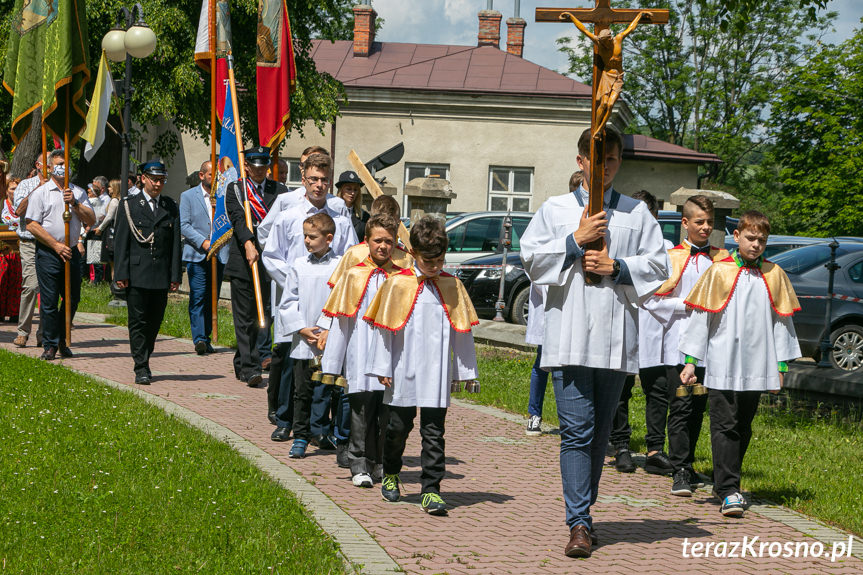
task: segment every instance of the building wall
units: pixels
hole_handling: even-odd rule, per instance
[[[672,193],[682,187],[697,188],[698,174],[698,165],[690,163],[678,163],[631,159],[627,159],[622,162],[620,170],[615,180],[615,188],[628,195],[643,189],[653,194],[659,200],[665,202],[665,207],[659,209],[675,209],[668,203]]]

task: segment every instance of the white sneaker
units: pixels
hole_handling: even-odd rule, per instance
[[[359,473],[352,476],[352,484],[358,487],[371,488],[373,485],[373,481],[370,475],[366,473]]]
[[[531,436],[536,436],[541,435],[542,432],[541,427],[542,417],[533,415],[529,417],[526,431],[526,435]]]

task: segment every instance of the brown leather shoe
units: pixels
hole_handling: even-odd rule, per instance
[[[270,369],[271,364],[272,360],[271,358],[266,358],[262,361],[261,365],[262,371],[267,371],[267,373]]]
[[[19,335],[13,340],[13,344],[18,348],[22,348],[26,347],[27,342],[28,338],[27,336]]]
[[[571,529],[570,541],[565,548],[564,552],[566,556],[576,558],[586,558],[591,556],[591,541],[589,529],[584,525],[577,525]]]

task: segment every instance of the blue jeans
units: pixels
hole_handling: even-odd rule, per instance
[[[65,309],[68,302],[58,303],[65,292],[65,265],[63,260],[51,249],[37,242],[36,255],[36,269],[39,287],[40,299],[40,322],[43,326],[43,348],[67,346],[70,343],[65,341]],[[71,317],[73,321],[80,299],[81,276],[80,271],[80,254],[74,246],[70,263],[71,311]]]
[[[188,275],[189,289],[189,300],[188,307],[192,337],[194,344],[203,341],[210,344],[212,331],[211,262],[202,261],[200,262],[186,262],[186,270]],[[217,261],[217,294],[220,289],[224,265]]]
[[[350,420],[351,416],[349,400],[347,394],[339,387],[324,385],[319,385],[314,388],[311,411],[311,431],[313,436],[332,435],[339,441],[346,441],[350,433]],[[330,416],[331,411],[334,411],[332,420]]]
[[[542,345],[537,347],[536,358],[531,373],[528,411],[529,415],[542,417],[543,407],[549,372],[545,371],[540,368],[540,363],[542,351]]]
[[[568,366],[551,372],[555,394],[561,434],[560,463],[566,512],[566,523],[570,529],[579,524],[593,529],[590,506],[596,502],[606,449],[611,429],[613,417],[626,376],[624,372],[578,366]]]

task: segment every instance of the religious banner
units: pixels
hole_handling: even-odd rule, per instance
[[[277,147],[286,134],[286,126],[290,119],[290,95],[296,81],[296,70],[290,25],[285,0],[259,0],[257,32],[257,95],[259,138],[261,145],[272,148]]]
[[[213,171],[216,204],[213,219],[213,231],[210,239],[211,245],[207,255],[208,260],[214,256],[232,237],[233,231],[226,211],[225,196],[228,184],[238,179],[239,151],[237,146],[236,127],[233,111],[233,97],[230,84],[225,88],[223,115],[219,157],[217,169]]]
[[[54,135],[62,139],[68,130],[69,143],[74,145],[84,128],[87,111],[85,87],[90,78],[86,15],[84,0],[16,0],[12,13],[3,83],[5,88],[13,97],[11,134],[14,142],[18,143],[31,128],[31,113],[41,106],[43,111],[43,122]]]
[[[225,103],[224,92],[219,87],[227,85],[228,72],[227,55],[231,46],[231,29],[230,8],[228,0],[202,0],[202,4],[196,40],[195,53],[195,60],[198,66],[209,73],[211,72],[211,62],[215,52],[216,65],[215,78],[217,98],[216,109],[221,122]],[[215,31],[211,29],[215,20]],[[211,47],[213,37],[216,43]],[[215,10],[215,18],[212,17]]]
[[[106,126],[110,109],[112,95],[114,94],[114,85],[104,49],[101,56],[95,87],[86,120],[86,127],[82,137],[87,142],[84,152],[85,159],[89,162],[104,142]]]

